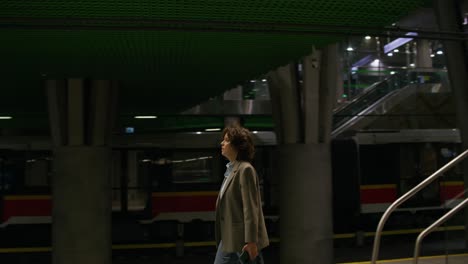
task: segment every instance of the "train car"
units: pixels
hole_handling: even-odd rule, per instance
[[[113,244],[136,243],[164,243],[178,241],[194,241],[212,243],[215,204],[226,163],[219,150],[220,133],[208,133],[202,137],[194,132],[174,138],[162,136],[163,141],[154,138],[136,139],[118,139],[113,147],[112,170]],[[439,137],[414,135],[404,131],[358,133],[354,137],[332,140],[334,234],[354,234],[361,231],[373,231],[380,216],[394,200],[459,153],[460,143],[455,133],[440,133]],[[50,190],[53,156],[49,149],[16,149],[0,149],[0,244],[4,247],[35,246],[50,245],[52,198]],[[464,189],[460,168],[457,167],[402,207],[388,223],[390,229],[423,227],[458,202]],[[279,237],[279,180],[273,168],[275,162],[275,145],[274,134],[270,132],[255,133],[257,152],[254,163],[259,175],[267,227],[271,237]],[[434,130],[422,132],[435,134]]]

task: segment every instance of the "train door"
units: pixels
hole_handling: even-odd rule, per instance
[[[3,219],[3,201],[5,185],[4,174],[5,174],[4,163],[4,158],[0,156],[0,219],[4,220]]]
[[[121,150],[114,150],[112,154],[112,169],[111,173],[112,177],[112,204],[113,212],[119,212],[125,214],[139,213],[144,212],[148,205],[149,200],[148,181],[148,175],[145,173],[146,169],[143,151],[139,150],[119,149]]]

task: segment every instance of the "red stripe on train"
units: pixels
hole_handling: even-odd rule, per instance
[[[10,217],[21,216],[50,216],[52,211],[52,205],[50,199],[22,199],[18,200],[4,200],[3,203],[4,206],[3,221],[7,221]]]
[[[376,188],[374,189],[361,189],[360,192],[360,198],[361,204],[387,203],[390,203],[396,200],[397,196],[396,189],[394,188]]]
[[[453,199],[463,192],[464,192],[464,185],[462,184],[458,185],[441,185],[440,188],[440,199],[443,201]],[[465,196],[461,195],[459,198],[460,199],[461,199]]]
[[[171,197],[153,197],[152,204],[153,202],[153,211],[152,209],[153,216],[166,212],[189,212],[210,211],[214,211],[216,203],[217,196],[173,196]]]

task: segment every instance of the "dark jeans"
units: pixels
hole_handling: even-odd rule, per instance
[[[235,252],[222,252],[222,241],[221,241],[218,247],[214,264],[239,264],[240,262],[239,257],[241,253]],[[250,261],[251,264],[264,264],[263,257],[261,252],[260,251],[257,257],[254,261]]]

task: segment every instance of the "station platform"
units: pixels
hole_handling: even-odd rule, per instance
[[[449,264],[464,264],[468,263],[468,254],[458,254],[456,255],[449,255],[431,256],[427,256],[419,258],[418,263],[419,264],[440,264],[444,263]],[[405,258],[407,259],[403,259],[385,260],[377,261],[378,264],[380,263],[399,264],[413,264],[413,259],[411,258]],[[341,264],[370,264],[370,260],[366,262],[356,262],[338,263]]]

